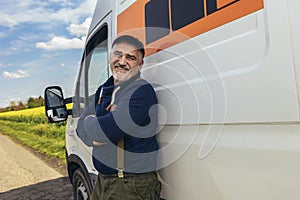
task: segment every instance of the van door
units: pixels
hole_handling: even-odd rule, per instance
[[[89,104],[93,102],[95,93],[98,87],[106,81],[109,75],[108,58],[108,37],[111,33],[111,12],[107,16],[100,21],[97,26],[92,33],[88,36],[88,40],[86,44],[80,70],[78,76],[76,87],[76,92],[75,97],[73,101],[73,113],[72,118],[74,126],[76,126],[77,119],[79,118],[83,111]],[[66,146],[70,149],[77,149],[76,151],[78,155],[82,160],[88,171],[91,172],[97,173],[93,165],[92,161],[91,148],[89,148],[77,137],[72,137],[66,138]],[[75,146],[77,143],[77,147]]]

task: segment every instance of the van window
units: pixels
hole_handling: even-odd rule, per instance
[[[99,32],[95,34],[88,44],[87,49],[87,59],[86,67],[87,89],[88,93],[89,101],[93,100],[94,96],[93,96],[97,89],[108,77],[108,56],[107,35],[107,28],[105,25]]]
[[[88,86],[89,96],[95,93],[95,92],[100,85],[106,80],[107,80],[108,74],[108,63],[107,59],[108,55],[108,50],[106,44],[105,46],[99,45],[99,47],[96,47],[93,51],[91,57],[91,59],[88,71]]]
[[[72,112],[72,116],[76,118],[76,117],[80,117],[81,114],[83,109],[84,109],[86,104],[85,97],[85,90],[86,92],[84,85],[85,87],[84,80],[85,82],[84,70],[83,72],[84,66],[84,59],[83,62],[82,61],[81,65],[78,75],[79,73],[78,79],[76,83],[76,88],[75,95],[73,99],[73,105]]]
[[[76,92],[75,96],[73,100],[73,117],[79,117],[84,109],[89,103],[93,101],[96,90],[108,77],[108,56],[107,37],[108,33],[107,32],[107,26],[105,25],[95,34],[93,36],[90,40],[86,46],[84,53],[83,59],[81,64],[81,68],[79,72],[79,76],[77,80],[76,88]]]

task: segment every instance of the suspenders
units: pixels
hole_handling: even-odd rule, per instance
[[[124,138],[123,138],[119,140],[117,146],[117,164],[118,176],[119,178],[123,178],[124,176],[123,172],[124,172]],[[118,91],[121,87],[119,86],[113,90],[111,101],[110,103],[106,108],[106,110],[111,110],[114,104],[115,100],[115,96]],[[100,104],[102,99],[103,89],[102,87],[100,93],[99,97],[98,104]]]
[[[118,176],[119,178],[123,178],[124,176],[123,172],[125,168],[124,167],[124,138],[123,138],[118,141],[117,154],[117,164]]]

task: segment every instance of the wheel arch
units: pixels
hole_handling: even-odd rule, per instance
[[[93,189],[94,184],[93,184],[91,176],[88,171],[86,166],[79,156],[78,156],[74,154],[70,154],[72,155],[67,156],[69,155],[66,156],[67,160],[67,165],[68,175],[71,183],[73,184],[73,176],[75,171],[80,168],[81,169],[82,169],[84,175],[87,181],[90,191],[94,190]],[[66,153],[67,155],[67,152]]]

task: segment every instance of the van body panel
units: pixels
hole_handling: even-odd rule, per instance
[[[272,124],[250,125],[245,124],[243,125],[226,125],[222,127],[215,125],[204,125],[196,127],[181,127],[180,131],[184,131],[184,135],[189,139],[194,138],[191,145],[187,139],[186,141],[179,139],[177,128],[170,126],[166,126],[163,133],[160,138],[163,148],[167,149],[160,159],[171,161],[175,160],[174,162],[160,170],[160,174],[165,182],[163,185],[163,196],[167,199],[183,199],[236,200],[243,199],[247,200],[260,199],[277,200],[286,199],[297,200],[300,195],[299,189],[300,185],[300,174],[297,172],[300,166],[300,161],[299,156],[300,151],[299,142],[300,136],[299,134],[300,128],[298,124],[276,125]],[[222,130],[218,142],[211,152],[205,157],[202,156],[203,145],[207,145],[204,141],[208,134],[213,134],[212,129],[218,130]],[[186,149],[182,155],[174,155],[178,148]]]

